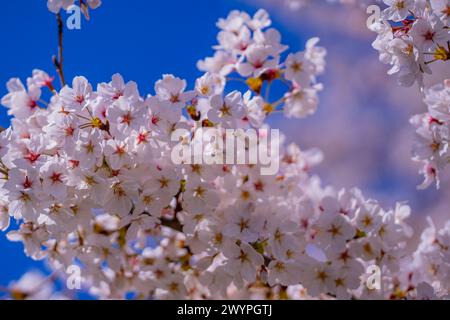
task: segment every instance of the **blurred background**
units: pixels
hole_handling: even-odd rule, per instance
[[[310,6],[294,11],[282,0],[229,0],[115,1],[105,0],[101,7],[91,12],[91,21],[81,20],[81,30],[64,30],[64,66],[67,83],[75,76],[84,74],[94,86],[100,82],[109,82],[112,74],[120,72],[126,80],[137,81],[141,95],[153,92],[153,83],[165,73],[172,73],[187,80],[190,87],[201,73],[196,68],[196,61],[214,53],[210,47],[216,43],[216,20],[234,9],[244,10],[252,14],[259,8],[265,8],[271,15],[273,26],[281,32],[284,44],[290,45],[290,52],[302,50],[307,39],[316,36],[321,38],[320,44],[328,49],[326,73],[319,79],[326,88],[321,92],[318,113],[304,120],[288,120],[281,116],[276,116],[270,120],[271,125],[285,133],[289,142],[296,142],[303,148],[319,147],[324,153],[326,159],[313,172],[320,175],[324,184],[331,184],[338,188],[360,187],[367,197],[378,199],[386,207],[394,206],[396,201],[406,201],[411,205],[413,214],[411,223],[419,230],[428,215],[438,224],[448,217],[450,182],[449,175],[442,177],[441,189],[436,191],[434,187],[421,191],[416,189],[422,178],[418,173],[419,166],[409,159],[415,132],[408,122],[411,116],[426,110],[417,87],[403,88],[397,85],[395,78],[386,74],[389,67],[378,61],[378,53],[370,46],[376,35],[366,28],[367,13],[360,6],[329,4],[315,0]],[[5,83],[12,77],[20,77],[24,83],[35,67],[57,76],[50,57],[57,52],[57,28],[55,16],[47,10],[46,0],[35,1],[5,1],[0,12],[0,29],[3,48],[0,52],[0,97],[7,93]],[[49,272],[43,262],[34,262],[24,256],[22,244],[7,241],[4,233],[0,233],[0,285],[6,286],[30,269],[37,269],[45,273]],[[429,84],[437,83],[450,73],[450,68],[435,64],[433,77],[427,80]],[[10,121],[4,108],[0,106],[0,126],[7,127]]]

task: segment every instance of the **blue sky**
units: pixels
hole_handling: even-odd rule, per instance
[[[64,67],[66,80],[69,84],[74,76],[83,75],[93,84],[110,80],[111,75],[117,72],[121,73],[126,80],[133,80],[138,83],[141,94],[153,93],[153,83],[164,73],[172,73],[186,79],[191,83],[200,73],[196,68],[196,60],[212,54],[211,46],[215,44],[217,31],[215,24],[219,17],[225,17],[231,9],[245,10],[253,14],[255,9],[242,1],[234,0],[221,0],[119,1],[106,0],[100,8],[91,12],[91,21],[81,20],[81,30],[64,30]],[[0,97],[7,93],[5,84],[12,77],[20,77],[24,83],[35,67],[56,76],[51,57],[57,50],[57,30],[55,16],[47,10],[45,0],[35,1],[4,1],[0,13],[0,25],[2,45],[0,52]],[[0,233],[0,285],[6,285],[12,280],[17,279],[30,268],[37,268],[45,270],[43,263],[33,261],[24,256],[22,243],[12,243],[6,240],[5,233]],[[284,42],[294,50],[298,50],[303,40],[287,29],[273,17],[275,27],[282,31]],[[0,107],[0,125],[6,127],[10,124],[5,108]]]

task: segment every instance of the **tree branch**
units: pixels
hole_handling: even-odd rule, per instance
[[[60,78],[62,88],[65,84],[65,82],[63,70],[63,23],[60,12],[55,16],[57,16],[58,30],[58,57],[54,56],[53,54],[52,60],[55,66]]]
[[[161,218],[161,225],[167,227],[168,227],[179,232],[183,232],[182,231],[183,226],[182,225],[177,218],[173,219]]]

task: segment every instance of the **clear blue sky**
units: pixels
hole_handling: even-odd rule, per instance
[[[191,84],[200,73],[196,68],[196,60],[212,54],[211,46],[215,44],[217,31],[215,24],[219,17],[225,17],[231,9],[245,10],[253,14],[255,9],[242,1],[236,0],[189,0],[147,1],[141,0],[123,1],[105,0],[101,7],[91,12],[91,21],[82,20],[81,30],[65,30],[64,43],[64,64],[66,80],[69,84],[74,76],[85,75],[92,84],[109,80],[112,74],[120,72],[126,80],[133,80],[138,83],[141,94],[153,92],[153,83],[164,73],[173,73],[188,80]],[[2,45],[0,52],[0,97],[7,93],[5,83],[12,77],[20,77],[24,83],[35,67],[56,76],[50,57],[57,52],[57,30],[55,16],[47,10],[46,0],[32,1],[3,1],[0,13],[0,25]],[[30,268],[45,269],[44,265],[24,256],[22,243],[12,243],[6,240],[5,233],[0,233],[0,285],[6,285],[12,280],[17,279]],[[299,50],[302,39],[287,30],[275,19],[273,24],[283,33],[283,41],[294,50]],[[7,128],[9,121],[5,108],[0,107],[0,125]]]

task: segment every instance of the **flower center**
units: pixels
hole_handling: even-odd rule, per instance
[[[51,176],[50,177],[51,182],[52,180],[52,184],[58,183],[62,182],[61,177],[62,174],[61,173],[53,172]]]
[[[434,38],[435,33],[429,30],[430,31],[427,31],[424,35],[425,40],[430,41],[432,41]]]
[[[398,1],[395,6],[396,6],[397,9],[400,10],[405,8],[405,1]]]
[[[302,71],[302,63],[298,62],[294,62],[291,67],[294,72],[298,73]]]

